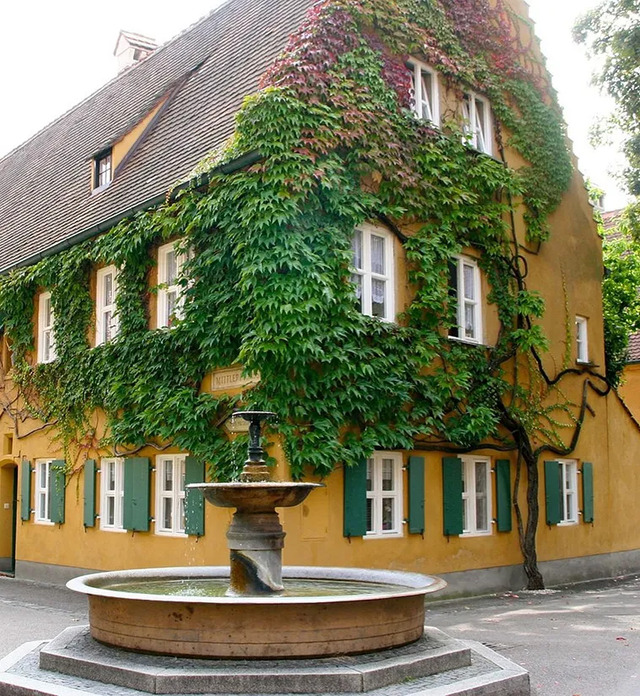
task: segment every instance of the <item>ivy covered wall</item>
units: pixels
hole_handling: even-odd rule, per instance
[[[530,54],[519,39],[519,24],[506,3],[481,0],[337,0],[318,3],[263,80],[262,91],[244,101],[232,140],[199,167],[201,173],[256,149],[263,157],[257,164],[229,175],[212,173],[206,186],[192,186],[161,207],[135,216],[101,236],[0,279],[0,309],[14,352],[14,378],[28,413],[53,426],[72,462],[74,454],[98,447],[125,452],[150,443],[171,443],[210,463],[213,477],[228,478],[240,462],[241,439],[231,443],[220,426],[236,405],[236,399],[202,392],[202,380],[211,370],[237,363],[262,378],[244,397],[252,406],[277,412],[292,473],[300,477],[306,464],[325,475],[338,463],[354,464],[376,448],[396,450],[446,443],[467,451],[488,440],[505,450],[518,447],[511,424],[515,421],[532,431],[549,429],[536,422],[536,404],[527,395],[536,379],[516,383],[504,367],[519,357],[538,370],[530,350],[544,351],[546,339],[534,321],[545,312],[542,298],[527,290],[511,217],[523,206],[530,241],[543,244],[548,234],[547,218],[559,203],[572,174],[560,112],[545,82],[529,69]],[[403,242],[414,295],[396,324],[360,315],[350,280],[353,228],[367,219],[414,232]],[[483,156],[467,146],[455,108],[444,114],[441,130],[417,118],[411,109],[410,77],[405,64],[411,55],[434,67],[453,104],[470,88],[488,97],[493,109],[499,157]],[[499,337],[492,349],[449,341],[446,328],[455,322],[448,286],[448,260],[468,246],[476,250],[500,319]],[[185,316],[172,330],[149,330],[149,281],[155,245],[176,238],[194,253],[184,270]],[[113,342],[90,349],[88,338],[94,315],[90,278],[98,265],[119,266],[119,335]],[[57,357],[51,364],[34,365],[34,298],[40,288],[52,290]],[[517,170],[507,166],[504,151],[517,152],[524,165]],[[95,430],[94,411],[106,414],[107,430]]]

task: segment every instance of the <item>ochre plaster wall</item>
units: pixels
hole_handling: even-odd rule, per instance
[[[343,471],[339,468],[324,481],[326,488],[316,490],[301,507],[282,511],[281,518],[287,534],[284,562],[292,564],[363,566],[441,573],[513,565],[521,562],[517,531],[503,533],[474,537],[445,537],[443,533],[441,453],[419,453],[425,457],[426,534],[410,536],[405,526],[403,538],[367,539],[343,537]],[[576,367],[575,315],[587,316],[590,359],[594,370],[604,372],[601,290],[601,248],[581,175],[576,172],[560,207],[551,218],[551,237],[539,248],[526,242],[521,214],[516,216],[516,233],[528,268],[527,285],[543,294],[547,309],[541,325],[550,342],[550,351],[542,359],[551,376],[565,367]],[[590,391],[588,399],[594,414],[588,412],[577,448],[570,458],[594,464],[595,523],[550,527],[545,525],[543,455],[540,462],[538,553],[541,561],[585,556],[640,548],[640,507],[635,502],[640,485],[640,430],[614,393],[603,398]],[[80,466],[69,480],[66,495],[66,522],[59,527],[18,521],[17,536],[18,560],[95,569],[228,563],[225,535],[231,512],[206,506],[205,537],[169,537],[148,533],[109,532],[83,526],[83,474]],[[24,435],[38,423],[19,423],[11,454],[12,461],[62,457],[50,429]],[[396,305],[400,312],[411,299],[404,252],[398,240],[396,244]],[[488,345],[494,342],[498,327],[495,309],[485,306],[485,338]],[[567,399],[579,404],[584,379],[577,377],[562,383]],[[0,556],[6,547],[10,521],[0,514]],[[287,470],[279,444],[272,451],[278,462],[277,477],[287,478]],[[631,378],[623,391],[632,409],[640,407],[640,396],[633,402]],[[0,420],[0,434],[14,432],[14,425],[5,415]],[[522,0],[511,0],[512,7],[526,19],[528,10]],[[150,295],[150,328],[155,327],[155,297]],[[7,476],[0,476],[0,501],[6,499]],[[518,167],[522,164],[513,152],[506,151],[507,162]],[[451,95],[442,90],[443,110],[450,105]],[[135,455],[154,458],[157,452],[151,448]],[[533,44],[535,62],[540,60],[537,40]],[[155,478],[153,474],[151,516],[154,510]],[[90,451],[89,456],[97,458],[110,453]],[[523,480],[520,502],[525,509]],[[150,273],[150,286],[155,283],[155,270]],[[102,428],[102,417],[97,416],[98,433]],[[523,39],[526,44],[528,25],[523,27]],[[516,462],[512,457],[512,482]]]

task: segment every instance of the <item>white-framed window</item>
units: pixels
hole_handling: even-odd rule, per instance
[[[390,321],[395,320],[394,265],[394,238],[390,232],[382,228],[364,223],[354,230],[352,240],[353,264],[351,280],[354,285],[358,308],[362,314]]]
[[[119,329],[119,324],[116,309],[117,283],[117,270],[115,266],[111,265],[97,270],[96,324],[96,346],[107,343],[116,337]]]
[[[51,517],[50,502],[51,480],[51,470],[52,460],[36,460],[35,473],[35,522],[43,524],[52,524]]]
[[[489,457],[473,456],[462,457],[463,499],[463,535],[488,535],[492,533],[491,520],[492,501],[491,492],[491,461]]]
[[[38,363],[48,363],[56,360],[56,350],[54,332],[54,314],[52,306],[51,292],[44,292],[39,295],[38,308]]]
[[[158,283],[159,287],[157,297],[157,328],[170,327],[177,321],[183,318],[184,310],[184,294],[185,288],[178,281],[188,257],[187,253],[179,251],[179,242],[174,242],[158,247]]]
[[[485,154],[492,155],[493,149],[493,130],[490,103],[485,98],[480,96],[473,92],[469,92],[464,94],[462,105],[463,119],[463,126],[467,141],[473,148]]]
[[[578,495],[577,472],[577,460],[558,460],[560,467],[560,488],[561,510],[561,519],[559,524],[569,525],[578,523]]]
[[[576,316],[575,320],[576,334],[577,358],[577,362],[584,363],[589,363],[588,338],[588,323],[587,318],[580,316]]]
[[[120,458],[102,458],[100,466],[101,497],[100,514],[100,526],[102,530],[117,531],[123,530],[124,473],[124,460]]]
[[[373,456],[367,460],[366,484],[367,510],[367,530],[366,537],[395,537],[402,536],[402,457],[400,453],[394,452],[374,452]]]
[[[186,455],[157,455],[156,460],[156,501],[155,532],[161,534],[185,535],[185,465]]]
[[[413,107],[414,111],[419,118],[429,121],[436,126],[440,125],[439,93],[437,72],[430,67],[419,61],[412,59],[408,64],[412,82]]]
[[[482,291],[480,270],[476,260],[466,256],[459,256],[454,258],[449,262],[450,288],[450,296],[455,304],[457,324],[449,329],[449,337],[472,343],[483,343],[482,302]]]

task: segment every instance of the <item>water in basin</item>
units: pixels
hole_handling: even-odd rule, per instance
[[[177,597],[224,597],[228,587],[228,578],[195,578],[175,579],[160,578],[141,581],[114,583],[102,587],[104,589],[135,594],[167,595]],[[374,594],[382,594],[407,590],[404,586],[382,583],[321,579],[288,579],[281,597],[325,597],[346,595],[351,596]]]

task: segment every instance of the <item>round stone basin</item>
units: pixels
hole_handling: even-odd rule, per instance
[[[365,569],[306,567],[284,567],[285,594],[276,596],[244,597],[221,596],[229,582],[229,568],[220,567],[196,568],[162,568],[120,571],[87,575],[69,581],[68,588],[88,595],[91,636],[105,644],[140,652],[196,657],[250,659],[279,659],[357,654],[401,646],[420,639],[424,626],[424,595],[443,588],[446,583],[438,578],[412,573]]]
[[[324,487],[324,484],[297,482],[267,482],[241,482],[189,484],[189,488],[194,488],[201,491],[207,501],[219,507],[226,507],[237,508],[249,513],[269,512],[275,508],[296,506],[303,502],[310,492],[315,488]]]

